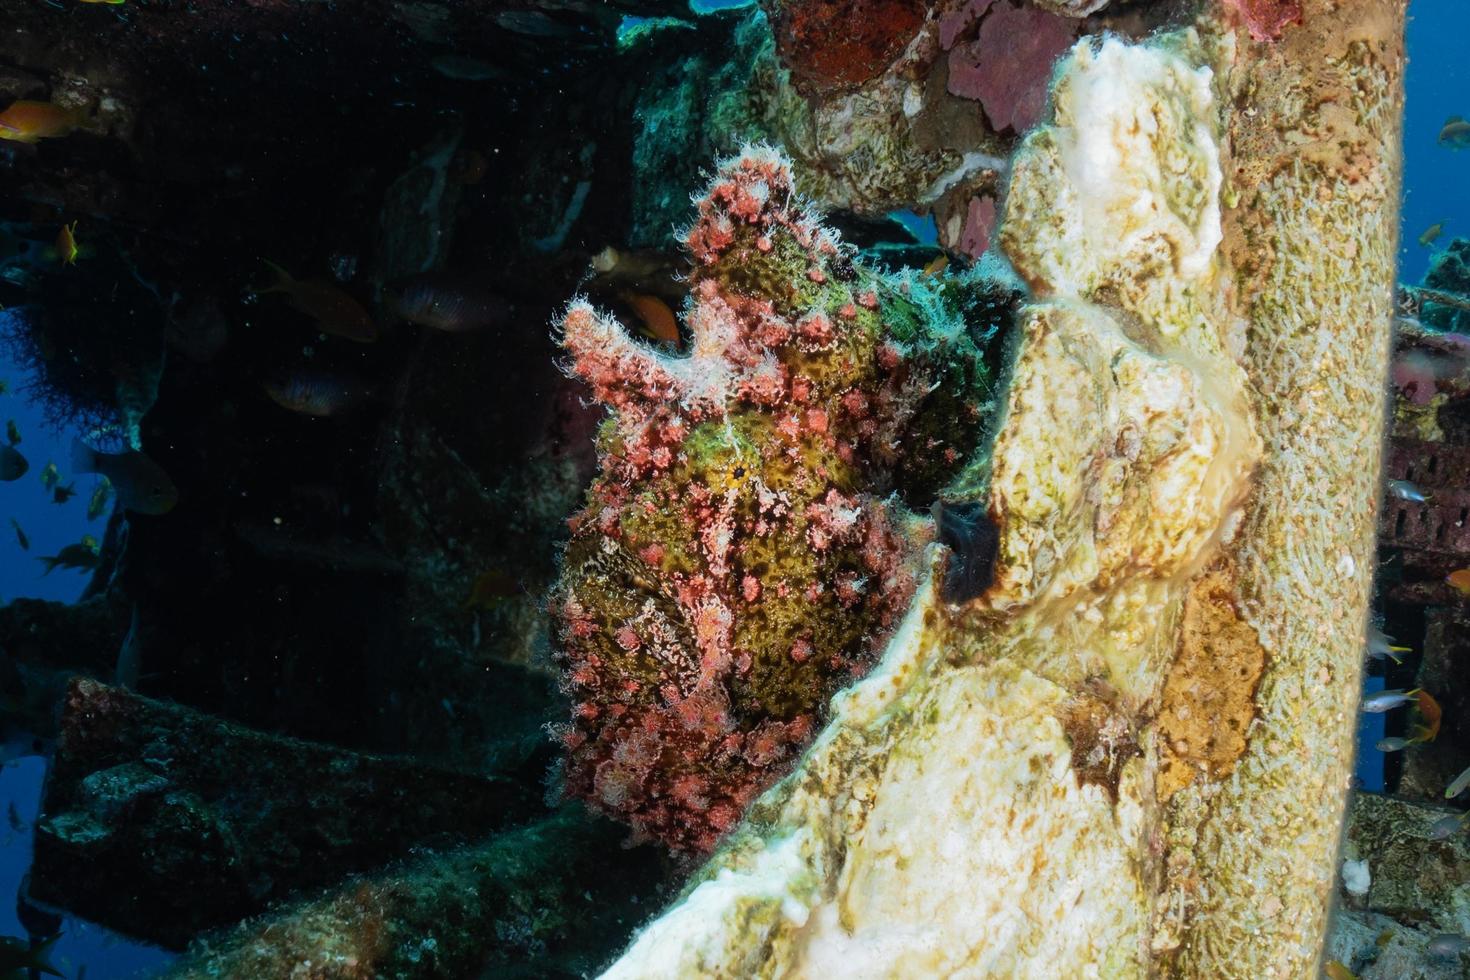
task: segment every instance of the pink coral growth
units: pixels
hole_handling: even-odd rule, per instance
[[[1222,0],[1225,5],[1235,10],[1241,16],[1254,41],[1274,41],[1279,39],[1285,27],[1290,24],[1300,24],[1302,20],[1302,9],[1299,0]]]
[[[1039,121],[1043,112],[1053,63],[1075,40],[1080,22],[1029,6],[1017,6],[1001,1],[983,17],[976,40],[955,46],[949,56],[948,90],[954,95],[979,100],[993,129],[1023,132]]]
[[[569,370],[613,411],[600,443],[601,471],[577,517],[553,608],[573,718],[565,732],[567,790],[678,850],[709,850],[759,792],[780,776],[806,743],[833,688],[867,665],[883,632],[895,625],[914,589],[913,548],[883,501],[864,491],[861,465],[876,455],[871,440],[890,437],[871,417],[907,418],[924,388],[907,374],[900,349],[878,342],[877,292],[848,266],[837,241],[795,196],[788,163],[772,150],[755,147],[721,165],[684,240],[696,260],[686,321],[692,341],[683,357],[652,349],[584,301],[574,302],[558,324]],[[791,285],[765,290],[730,272],[741,263],[774,261],[778,255]],[[804,301],[776,306],[800,287]]]

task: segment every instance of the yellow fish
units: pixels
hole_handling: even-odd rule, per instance
[[[1323,975],[1331,980],[1357,980],[1357,975],[1338,960],[1333,959],[1326,961],[1323,965]]]
[[[1437,239],[1442,232],[1443,228],[1443,222],[1433,224],[1422,233],[1418,238],[1418,242],[1421,247],[1427,247]]]
[[[26,143],[35,143],[42,139],[66,136],[80,125],[80,115],[75,111],[47,102],[28,100],[17,100],[0,113],[0,139]]]
[[[947,253],[941,253],[925,265],[922,271],[924,275],[932,277],[936,276],[943,272],[947,267],[949,263],[949,257]]]
[[[75,265],[79,250],[75,238],[75,230],[77,222],[73,221],[70,225],[63,224],[56,238],[55,245],[58,258],[63,265]]]

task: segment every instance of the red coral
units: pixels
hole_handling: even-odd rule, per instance
[[[1274,41],[1279,39],[1285,27],[1290,24],[1301,24],[1303,15],[1300,0],[1222,0],[1225,5],[1235,10],[1244,22],[1253,39],[1257,41]]]
[[[955,95],[980,101],[990,124],[997,131],[1009,129],[1019,133],[1031,127],[1042,118],[1053,63],[1075,40],[1080,22],[1031,7],[999,3],[984,17],[976,40],[956,46],[949,54],[948,90]]]
[[[774,5],[773,31],[781,61],[790,68],[798,89],[809,94],[824,94],[859,85],[878,76],[903,52],[924,21],[926,6],[924,0],[782,0]]]

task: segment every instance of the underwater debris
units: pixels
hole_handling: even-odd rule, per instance
[[[66,690],[59,740],[36,837],[35,897],[122,930],[177,949],[201,931],[227,926],[289,898],[336,884],[344,875],[366,871],[432,844],[464,844],[542,813],[537,789],[505,777],[446,770],[417,759],[372,755],[249,729],[186,707],[152,700],[94,680],[74,679]],[[279,976],[268,972],[236,976]]]
[[[496,834],[481,843],[417,857],[398,866],[356,878],[298,904],[286,906],[200,942],[165,975],[173,980],[206,980],[302,976],[427,978],[452,977],[543,978],[557,980],[596,975],[607,952],[660,896],[660,876],[650,848],[620,848],[620,828],[568,806],[546,818]]]
[[[926,503],[969,462],[990,407],[990,371],[958,312],[963,298],[984,286],[979,278],[881,277],[860,267],[795,195],[788,161],[770,149],[751,148],[720,166],[684,239],[693,257],[688,356],[661,354],[585,301],[573,302],[559,325],[570,372],[589,383],[597,400],[615,410],[598,436],[602,470],[577,515],[553,603],[566,685],[576,704],[566,739],[568,791],[680,851],[706,851],[738,818],[747,802],[785,770],[817,726],[831,690],[861,671],[901,613],[913,588],[918,522],[900,501],[926,495]]]

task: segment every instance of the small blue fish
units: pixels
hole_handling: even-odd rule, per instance
[[[1417,700],[1419,689],[1407,690],[1391,689],[1381,691],[1365,698],[1362,703],[1361,710],[1365,713],[1382,713]]]
[[[1427,502],[1428,496],[1413,483],[1405,480],[1389,480],[1387,484],[1388,490],[1392,496],[1405,501],[1419,503]]]

